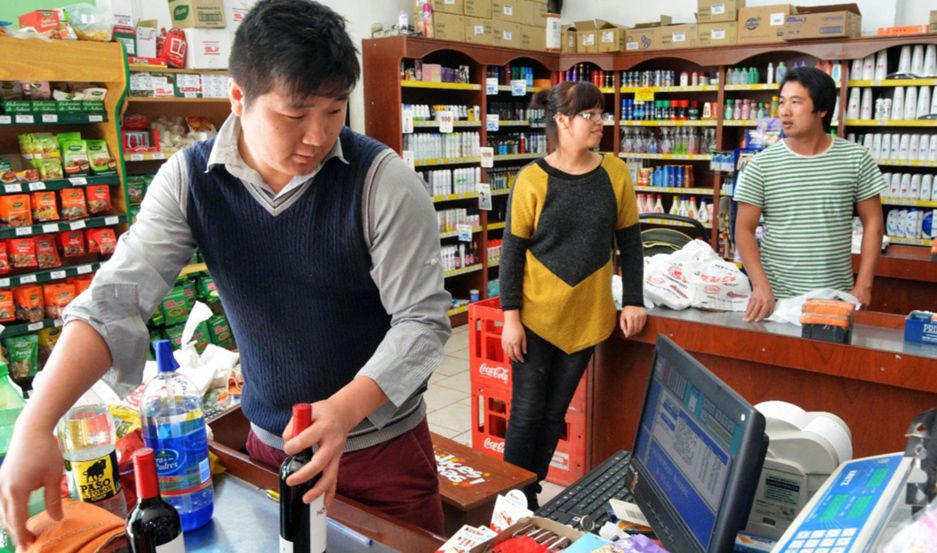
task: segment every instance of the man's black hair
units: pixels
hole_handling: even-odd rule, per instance
[[[823,121],[825,131],[829,132],[836,103],[837,91],[835,81],[826,73],[814,67],[799,67],[789,71],[781,82],[779,91],[787,82],[798,82],[807,89],[814,106],[813,112],[826,111]]]
[[[230,75],[243,91],[247,104],[277,86],[285,86],[297,103],[312,95],[330,98],[346,98],[360,78],[360,68],[355,47],[345,28],[345,20],[329,8],[311,0],[262,0],[253,7],[244,19],[236,32],[229,60]]]

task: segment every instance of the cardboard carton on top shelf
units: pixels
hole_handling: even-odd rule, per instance
[[[606,21],[598,19],[575,22],[575,26],[578,40],[577,51],[581,53],[594,53],[599,52],[600,31],[604,29],[614,29],[615,25]]]
[[[434,14],[443,13],[457,15],[463,15],[463,0],[432,0],[431,2]]]
[[[478,18],[491,19],[492,15],[492,0],[464,0],[463,9],[464,15]]]
[[[520,25],[521,29],[521,47],[524,49],[539,51],[546,51],[546,28],[538,26]]]
[[[671,17],[661,15],[659,22],[641,23],[626,31],[626,50],[633,51],[657,50],[662,48],[661,39],[662,35],[661,30],[662,26],[670,25],[672,21]]]
[[[516,48],[521,48],[522,44],[522,30],[520,25],[515,23],[496,20],[492,20],[492,26],[495,45],[500,46]]]
[[[561,50],[564,53],[573,53],[577,52],[578,45],[577,30],[574,25],[566,25],[562,27]]]
[[[217,29],[183,28],[187,42],[185,67],[192,69],[227,69],[231,46],[231,36],[227,29]]]
[[[541,3],[534,0],[527,0],[526,14],[527,18],[527,24],[533,26],[541,26],[545,27],[546,23],[547,5],[546,3]]]
[[[933,33],[937,32],[937,10],[930,11],[929,26],[930,32]]]
[[[478,17],[465,17],[465,40],[467,43],[491,45],[495,44],[493,32],[492,20]]]
[[[798,12],[789,4],[779,4],[758,7],[742,8],[739,11],[737,26],[737,44],[764,44],[784,42],[784,25],[788,16]]]
[[[492,0],[492,14],[491,16],[493,20],[515,23],[522,23],[527,20],[527,11],[528,5],[526,0]]]
[[[737,20],[739,9],[745,7],[745,0],[698,0],[697,5],[697,19],[699,23],[709,23],[735,21]]]
[[[184,28],[211,29],[224,29],[226,25],[225,8],[222,0],[169,0],[169,8],[172,24],[177,27]]]
[[[853,38],[861,36],[861,13],[857,4],[840,4],[812,7],[797,6],[797,13],[786,18],[784,28],[784,40],[789,41],[823,38]]]
[[[465,21],[463,16],[445,13],[434,13],[433,21],[434,23],[434,36],[438,39],[456,41],[461,42],[465,42]]]
[[[661,27],[661,49],[695,48],[698,44],[698,28],[697,24],[680,24]]]
[[[612,28],[602,29],[597,31],[598,37],[597,52],[615,52],[624,51],[628,28],[616,26]]]
[[[715,46],[724,46],[737,44],[737,26],[735,21],[729,22],[707,23],[698,24],[698,45],[702,47]]]

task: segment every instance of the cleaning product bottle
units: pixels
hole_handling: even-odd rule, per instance
[[[775,79],[779,84],[783,81],[787,74],[788,70],[783,61],[780,61],[776,70]]]

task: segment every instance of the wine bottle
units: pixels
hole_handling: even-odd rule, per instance
[[[158,482],[154,450],[147,448],[140,448],[133,453],[133,461],[138,502],[136,506],[127,517],[126,530],[129,537],[133,553],[185,553],[182,525],[179,515],[172,505],[162,499]]]
[[[315,499],[312,503],[306,504],[303,500],[303,495],[311,489],[322,475],[318,474],[308,481],[294,486],[289,486],[286,482],[287,478],[312,460],[313,453],[311,448],[286,458],[282,463],[279,474],[280,512],[280,553],[324,553],[326,549],[326,512],[324,504],[324,494]],[[293,405],[293,435],[296,436],[311,425],[312,408],[309,403]]]

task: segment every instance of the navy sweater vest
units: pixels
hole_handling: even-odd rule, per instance
[[[275,217],[256,201],[241,182],[219,164],[205,172],[214,140],[194,145],[185,151],[189,172],[189,198],[186,217],[219,292],[239,348],[244,381],[242,408],[249,421],[279,436],[289,420],[293,403],[323,400],[351,381],[372,355],[390,327],[390,317],[381,302],[378,290],[369,273],[371,260],[363,232],[361,211],[364,180],[374,158],[386,146],[345,128],[339,136],[347,165],[335,157],[327,161],[298,201]]]

